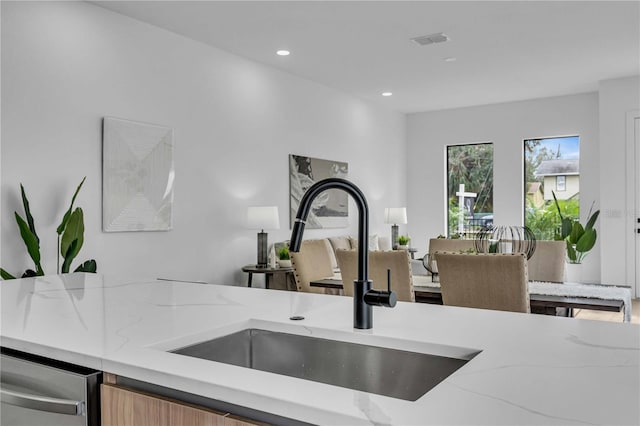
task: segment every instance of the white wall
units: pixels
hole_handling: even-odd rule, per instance
[[[482,142],[494,142],[494,224],[499,225],[523,225],[523,143],[524,139],[571,135],[580,135],[581,209],[585,217],[593,200],[599,208],[600,174],[598,131],[598,93],[588,93],[575,95],[422,113],[410,114],[407,119],[408,161],[408,211],[413,218],[408,225],[414,246],[425,252],[428,239],[445,232],[446,167],[445,158],[447,145]],[[585,260],[583,278],[592,281],[600,281],[600,265],[599,246]]]
[[[256,231],[243,228],[248,205],[278,205],[282,229],[268,233],[271,241],[288,239],[288,154],[292,153],[349,162],[350,177],[369,198],[371,232],[391,232],[383,222],[384,207],[405,205],[406,128],[404,115],[383,110],[337,91],[293,76],[83,2],[2,3],[2,75],[1,230],[2,266],[16,273],[31,265],[13,220],[13,210],[22,212],[18,183],[26,187],[42,243],[45,271],[55,272],[56,248],[55,230],[78,182],[86,175],[87,180],[76,202],[85,212],[85,244],[78,259],[97,258],[99,271],[139,278],[167,277],[230,284],[247,282],[239,267],[256,261]],[[174,127],[176,176],[173,231],[144,233],[102,233],[101,228],[101,119],[110,116]],[[350,228],[305,232],[305,238],[355,233],[356,213],[352,203],[350,213]]]
[[[628,157],[633,158],[633,152],[627,153],[627,112],[640,111],[640,78],[636,76],[612,80],[602,81],[599,86],[600,146],[602,178],[600,182],[601,202],[602,207],[600,228],[602,273],[603,282],[615,284],[632,284],[633,274],[625,275],[633,270],[635,242],[636,237],[634,220],[640,213],[636,212],[633,204],[628,205],[626,197],[628,185],[634,184],[627,181],[628,168],[635,169],[635,163],[624,161]],[[624,243],[628,239],[627,249],[629,251],[625,257]]]

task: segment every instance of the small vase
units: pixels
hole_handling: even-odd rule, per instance
[[[272,246],[270,251],[269,254],[269,266],[270,268],[274,268],[278,265],[276,263],[276,259],[275,250],[273,246]]]
[[[408,245],[398,245],[397,248],[399,250],[408,250]]]
[[[286,268],[288,268],[292,266],[291,261],[292,260],[288,259],[284,260],[285,259],[281,259],[278,261],[279,267]]]
[[[571,263],[567,262],[565,266],[565,282],[574,283],[579,283],[583,281],[582,276],[583,272],[582,263]]]

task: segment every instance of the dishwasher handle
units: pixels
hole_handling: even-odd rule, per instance
[[[3,388],[0,391],[1,402],[12,405],[24,408],[60,414],[81,416],[85,415],[85,405],[83,401],[79,401],[55,398],[44,396],[20,392]]]

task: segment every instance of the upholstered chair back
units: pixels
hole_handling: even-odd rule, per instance
[[[433,270],[434,253],[439,251],[442,252],[465,252],[470,249],[475,249],[475,245],[474,240],[461,239],[429,238],[428,255],[423,263],[426,268],[428,264],[429,269]]]
[[[437,251],[446,252],[457,252],[466,251],[470,249],[475,249],[475,240],[471,239],[456,239],[434,238],[429,239],[429,248],[428,252],[431,254]]]
[[[528,276],[530,281],[564,282],[565,272],[565,263],[566,243],[562,241],[536,240],[536,249],[533,255],[528,261]]]
[[[316,240],[304,240],[301,245],[300,251],[296,253],[292,252],[290,254],[295,279],[298,291],[317,293],[326,293],[324,288],[311,287],[309,283],[314,280],[329,278],[333,276],[333,270],[331,256],[331,248],[327,239],[318,239]]]
[[[397,295],[399,301],[415,302],[411,269],[410,254],[405,250],[399,250],[395,251],[369,251],[369,279],[373,281],[373,287],[382,290],[387,290],[387,270],[391,268],[391,288]],[[336,250],[336,256],[341,273],[343,283],[344,295],[353,296],[353,283],[357,278],[357,250]]]
[[[504,254],[472,254],[436,252],[435,256],[439,272],[443,303],[447,305],[527,313],[530,312],[526,256],[522,253]]]

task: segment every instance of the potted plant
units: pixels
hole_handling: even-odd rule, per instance
[[[84,242],[84,227],[83,212],[80,207],[73,209],[74,202],[86,178],[86,176],[78,186],[72,198],[70,206],[65,213],[61,222],[56,230],[58,238],[58,262],[57,273],[70,273],[71,264],[78,254]],[[21,184],[21,196],[26,220],[16,212],[14,213],[19,230],[29,255],[34,263],[34,269],[27,269],[20,277],[42,276],[46,274],[41,265],[40,240],[36,232],[34,219],[31,213],[29,203],[23,185]],[[95,273],[97,268],[96,261],[92,259],[81,263],[73,272],[90,272]],[[17,277],[0,267],[0,277],[4,280],[14,279]],[[60,268],[60,256],[65,260]]]
[[[593,203],[590,209],[586,225],[583,226],[579,221],[579,219],[563,216],[560,206],[556,197],[555,192],[552,191],[553,198],[561,221],[561,225],[560,232],[555,235],[555,240],[563,240],[566,242],[567,254],[567,262],[571,264],[580,264],[586,255],[595,245],[597,238],[597,233],[594,226],[600,213],[600,209],[592,213],[593,207]]]
[[[286,246],[281,248],[278,252],[279,261],[278,262],[280,267],[291,267],[291,263],[289,250]]]
[[[405,235],[400,235],[398,238],[398,249],[401,250],[407,250],[410,239],[410,237]]]

